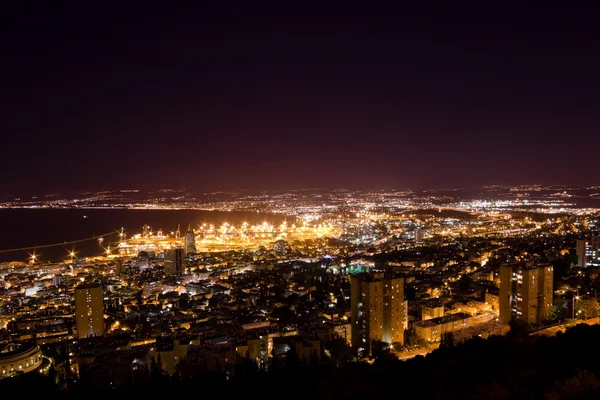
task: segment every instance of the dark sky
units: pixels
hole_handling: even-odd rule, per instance
[[[105,2],[72,2],[68,7],[47,2],[5,1],[0,7],[1,74],[0,83],[2,147],[0,188],[5,192],[103,188],[159,188],[192,185],[203,188],[250,189],[321,187],[390,188],[532,183],[599,184],[600,111],[600,14],[597,9],[504,7],[387,8],[364,2],[249,1],[231,2],[219,0],[188,8],[167,2],[155,8],[142,2],[123,2],[117,7],[105,6]]]

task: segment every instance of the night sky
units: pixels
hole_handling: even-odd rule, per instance
[[[315,187],[394,188],[466,186],[490,184],[599,184],[600,111],[600,14],[597,9],[502,7],[384,8],[364,2],[234,1],[204,1],[194,8],[176,7],[170,1],[157,8],[142,2],[121,2],[118,7],[108,7],[102,2],[72,2],[68,7],[48,2],[4,1],[0,7],[1,78],[2,181],[2,192],[148,188],[192,186],[208,189],[285,189]]]

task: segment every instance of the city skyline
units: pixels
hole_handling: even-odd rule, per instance
[[[582,156],[578,148],[593,149],[600,144],[594,110],[599,103],[595,95],[600,82],[594,67],[597,56],[595,8],[544,8],[497,6],[417,8],[305,3],[229,2],[182,8],[122,5],[117,10],[84,4],[67,6],[5,4],[2,41],[7,61],[2,65],[4,153],[0,166],[10,172],[3,182],[3,190],[51,192],[60,190],[181,187],[193,184],[208,190],[275,189],[349,187],[358,189],[471,186],[497,184],[596,184],[593,157]]]
[[[172,3],[8,2],[1,7],[0,124],[4,140],[0,166],[5,172],[0,189],[0,382],[2,392],[61,398],[183,397],[192,389],[201,396],[283,398],[361,399],[405,392],[422,399],[597,398],[600,384],[599,350],[593,345],[600,332],[600,184],[595,151],[600,145],[598,110],[600,7],[539,7],[491,2],[417,5],[328,1],[221,0],[216,2]]]

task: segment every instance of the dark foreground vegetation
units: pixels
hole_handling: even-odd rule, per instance
[[[191,396],[198,398],[213,395],[228,398],[284,399],[289,398],[324,399],[366,399],[387,396],[394,398],[429,399],[542,399],[547,400],[570,399],[600,399],[600,327],[581,324],[553,337],[535,337],[515,328],[508,336],[486,339],[476,338],[455,346],[447,337],[442,347],[424,357],[420,356],[407,361],[399,361],[387,355],[380,355],[373,364],[353,362],[303,365],[292,360],[285,366],[276,362],[269,371],[261,371],[252,363],[243,363],[235,371],[227,373],[217,370],[184,376],[179,372],[170,377],[159,373],[151,373],[143,383],[133,381],[120,389],[100,388],[92,382],[79,382],[72,384],[68,390],[60,390],[56,377],[45,377],[34,374],[0,381],[0,393],[19,393],[29,397],[77,399],[86,398],[160,398]]]

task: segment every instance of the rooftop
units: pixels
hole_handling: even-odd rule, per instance
[[[32,349],[36,346],[33,342],[28,342],[12,343],[12,342],[5,345],[0,351],[0,359],[12,357],[18,354],[26,352]]]
[[[77,289],[89,289],[93,288],[102,287],[102,285],[97,283],[93,283],[85,282],[87,283],[83,283],[77,286]]]
[[[440,317],[422,321],[415,323],[415,326],[430,327],[447,323],[452,322],[459,321],[465,319],[473,317],[469,314],[460,312],[459,313],[451,314]]]

